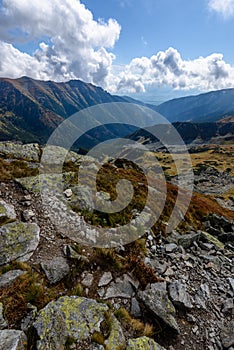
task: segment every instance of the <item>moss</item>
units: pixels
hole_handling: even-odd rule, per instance
[[[165,348],[161,347],[161,346],[151,339],[146,337],[143,337],[135,339],[130,339],[128,342],[128,344],[126,350],[165,350]]]
[[[206,239],[209,243],[211,243],[218,249],[219,249],[223,250],[224,248],[224,244],[217,239],[217,238],[206,232],[203,232],[202,230],[201,235],[202,237]]]

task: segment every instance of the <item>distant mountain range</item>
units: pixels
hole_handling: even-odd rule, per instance
[[[204,123],[205,122],[214,122],[219,120],[225,117],[230,115],[234,115],[234,89],[227,89],[223,90],[214,91],[198,95],[174,99],[161,104],[155,109],[171,122],[177,122],[188,121]]]
[[[27,142],[34,142],[45,143],[52,132],[62,121],[76,112],[93,105],[104,103],[117,102],[123,102],[134,103],[146,106],[158,112],[167,118],[170,122],[214,122],[219,120],[226,116],[234,115],[234,89],[221,90],[204,94],[176,99],[166,102],[158,106],[150,105],[125,96],[124,97],[116,96],[110,94],[101,88],[75,79],[65,83],[56,83],[52,81],[40,81],[25,77],[17,79],[0,78],[0,140],[13,140]],[[206,124],[199,126],[184,124],[177,124],[178,129],[186,137],[192,139],[197,133],[208,135],[211,129],[214,131],[218,128],[221,132],[231,126],[219,126],[215,124],[211,127]],[[105,130],[105,138],[109,138],[115,136],[123,136],[133,132],[133,128],[124,126],[120,128],[113,127]],[[95,144],[95,138],[97,138],[97,133],[90,134],[88,138],[82,140],[86,149]],[[101,136],[98,141],[102,140]],[[229,124],[233,122],[232,119]]]
[[[147,144],[150,143],[156,143],[159,141],[154,135],[157,128],[157,135],[162,135],[162,144],[163,142],[163,135],[166,135],[168,142],[172,141],[173,145],[173,135],[170,140],[170,133],[172,129],[172,125],[176,129],[181,136],[183,140],[186,144],[215,144],[234,143],[234,116],[230,116],[217,121],[219,122],[205,123],[183,122],[177,122],[170,124],[156,125],[149,128],[143,129],[139,129],[134,132],[127,137],[135,141],[139,140],[143,143]]]

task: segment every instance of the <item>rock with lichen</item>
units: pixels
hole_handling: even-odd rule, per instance
[[[39,243],[39,237],[40,229],[38,225],[34,223],[26,223],[15,221],[15,222],[4,225],[0,227],[0,266],[10,262],[14,260],[23,261],[27,261],[31,256],[37,247]]]
[[[94,300],[82,297],[72,296],[70,297],[66,296],[60,298],[56,301],[51,302],[43,309],[39,313],[33,325],[37,333],[38,338],[37,345],[37,350],[46,350],[44,349],[56,350],[64,347],[68,339],[73,339],[74,343],[90,339],[95,332],[101,332],[101,324],[106,318],[106,313],[109,309],[107,305],[99,303]],[[117,344],[116,341],[125,341],[121,329],[115,318],[111,320],[111,328],[110,339],[106,339],[108,344]],[[115,349],[115,346],[110,349]]]
[[[0,225],[5,224],[13,221],[16,220],[16,214],[13,206],[9,204],[2,200],[0,200]]]
[[[165,348],[156,343],[153,339],[149,338],[144,336],[136,339],[129,339],[126,350],[165,350]]]

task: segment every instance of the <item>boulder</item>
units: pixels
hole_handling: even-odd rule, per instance
[[[138,296],[141,302],[156,319],[160,319],[162,321],[173,330],[177,333],[179,333],[179,328],[177,323],[175,317],[176,312],[174,307],[168,296],[165,282],[156,283],[152,284],[144,291],[138,292]]]
[[[191,309],[192,308],[192,304],[190,296],[187,292],[185,284],[184,286],[180,281],[176,281],[169,284],[169,294],[172,301],[175,306]]]
[[[7,224],[0,227],[0,265],[8,263],[14,260],[27,261],[31,256],[37,247],[39,243],[39,237],[40,229],[38,225],[34,223],[25,223],[16,221],[12,223]]]
[[[9,286],[10,284],[14,282],[16,278],[17,278],[23,274],[27,273],[26,272],[21,270],[12,270],[5,273],[0,276],[0,288],[5,288]]]
[[[64,278],[70,272],[70,268],[68,264],[66,259],[62,257],[57,257],[50,260],[48,260],[41,263],[41,266],[46,275],[46,276],[51,284],[54,284],[58,282]]]
[[[145,337],[142,337],[134,339],[129,339],[126,350],[165,350],[165,348],[161,346],[152,339],[144,336]]]
[[[27,339],[25,333],[21,331],[17,330],[1,330],[0,333],[0,349],[5,350],[26,350],[27,348]]]
[[[101,325],[104,320],[105,322],[106,313],[109,309],[107,305],[99,303],[94,300],[82,297],[72,296],[70,297],[66,296],[60,298],[56,301],[50,302],[44,309],[40,310],[36,319],[33,325],[38,335],[37,348],[39,350],[46,350],[44,349],[57,350],[63,348],[66,342],[69,337],[74,339],[74,343],[83,341],[90,338],[94,332],[101,332]],[[115,335],[116,339],[120,339],[121,335],[117,334],[117,329],[121,332],[112,318],[112,323],[111,328]]]
[[[184,234],[186,235],[179,236],[178,240],[178,244],[182,246],[182,247],[186,249],[192,246],[194,242],[198,241],[200,237],[200,234],[196,233],[190,233],[188,234]]]
[[[2,225],[16,220],[16,214],[13,206],[9,204],[2,200],[0,200],[0,225]]]
[[[234,327],[234,320],[232,320],[224,325],[221,331],[220,335],[222,343],[224,347],[225,348],[229,348],[233,346],[234,346],[234,331],[233,333]]]
[[[29,161],[36,162],[40,162],[40,153],[41,153],[39,145],[34,143],[30,144],[22,144],[10,142],[0,142],[0,154],[15,159],[21,159],[31,162]]]

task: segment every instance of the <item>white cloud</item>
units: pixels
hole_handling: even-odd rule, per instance
[[[232,87],[234,83],[234,67],[227,63],[221,53],[214,53],[206,57],[201,57],[191,60],[184,60],[175,48],[170,48],[165,51],[160,51],[150,57],[135,57],[128,65],[118,66],[113,65],[115,57],[111,51],[119,37],[121,28],[113,18],[106,22],[94,20],[92,13],[78,0],[3,0],[0,12],[1,17],[0,28],[0,50],[1,54],[0,67],[0,76],[16,78],[25,75],[38,79],[61,81],[72,79],[79,79],[99,85],[114,93],[143,92],[150,87],[170,87],[174,89],[187,90],[195,89],[204,91]],[[39,40],[40,44],[33,54],[23,53],[14,46],[14,42]],[[218,0],[213,0],[209,2],[218,5]],[[222,0],[222,3],[234,3],[232,1]]]
[[[106,77],[109,73],[110,68],[115,57],[108,49],[112,49],[119,37],[121,28],[119,24],[113,19],[109,19],[106,23],[100,20],[95,21],[91,12],[78,0],[3,0],[1,11],[0,36],[2,49],[1,56],[0,74],[15,77],[26,74],[32,77],[44,79],[65,80],[74,78],[78,78],[104,86]],[[11,45],[16,39],[16,33],[18,33],[18,41],[40,39],[41,43],[36,51],[32,56],[22,53]],[[51,45],[45,44],[42,39],[46,37],[50,39]],[[13,30],[15,36],[10,36]]]
[[[209,0],[209,3],[208,3],[210,10],[222,15],[222,16],[226,18],[234,16],[234,0]]]
[[[109,76],[109,85],[113,92],[119,91],[126,92],[144,92],[147,88],[147,86],[170,87],[179,90],[185,90],[196,89],[205,91],[214,89],[219,89],[233,87],[234,77],[234,67],[224,61],[222,54],[214,53],[206,57],[199,57],[193,60],[183,60],[179,52],[175,48],[170,48],[165,51],[161,51],[149,58],[145,57],[137,58],[133,59],[117,76],[113,74]]]

